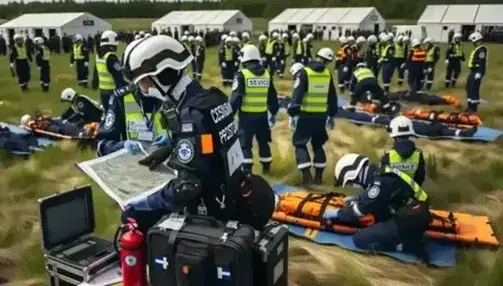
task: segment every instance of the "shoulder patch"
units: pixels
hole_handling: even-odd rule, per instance
[[[113,67],[116,71],[120,72],[122,69],[122,68],[119,62],[117,60],[113,65]]]
[[[379,186],[375,185],[373,185],[367,192],[367,194],[370,199],[374,199],[379,195],[380,191],[380,190]]]
[[[236,91],[238,89],[239,85],[239,83],[237,78],[238,77],[234,78],[232,87],[232,91]]]
[[[482,51],[482,52],[479,53],[479,57],[480,59],[484,59],[486,55],[486,53]]]
[[[115,115],[113,111],[112,110],[108,110],[105,120],[104,128],[107,130],[111,129],[115,122]]]
[[[181,163],[186,164],[190,163],[193,160],[194,156],[194,147],[192,143],[188,140],[186,139],[181,139],[176,146],[177,158]]]
[[[77,107],[80,109],[84,108],[84,103],[81,101],[80,100],[77,104]]]

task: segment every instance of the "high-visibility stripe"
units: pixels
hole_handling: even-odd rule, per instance
[[[428,195],[426,193],[410,176],[399,170],[388,166],[385,166],[384,172],[385,174],[389,174],[393,173],[399,177],[403,180],[410,186],[414,193],[414,198],[419,201],[424,202],[428,199]]]

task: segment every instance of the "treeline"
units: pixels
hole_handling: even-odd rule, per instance
[[[418,19],[427,4],[482,4],[501,3],[502,0],[414,0],[295,0],[223,0],[219,3],[212,2],[194,3],[165,3],[152,1],[122,1],[117,3],[101,2],[76,3],[72,1],[46,3],[34,2],[26,4],[15,2],[0,6],[0,18],[10,19],[25,13],[73,12],[88,12],[103,18],[158,18],[174,10],[200,10],[223,9],[239,9],[249,17],[268,18],[273,18],[286,8],[329,7],[373,6],[377,8],[385,19]]]

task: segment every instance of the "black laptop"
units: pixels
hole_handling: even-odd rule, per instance
[[[105,240],[92,235],[95,228],[94,212],[91,186],[84,186],[67,192],[58,194],[39,200],[40,206],[40,217],[43,241],[43,245],[46,261],[46,268],[52,278],[58,277],[65,282],[78,283],[90,280],[94,275],[116,265],[118,257],[112,241]]]

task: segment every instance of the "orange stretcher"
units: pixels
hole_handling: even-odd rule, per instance
[[[482,125],[482,121],[476,114],[460,113],[451,112],[435,111],[425,109],[421,108],[411,108],[402,112],[404,116],[413,119],[425,120],[430,121],[435,121],[443,123],[448,124],[459,126],[469,126],[473,127]]]
[[[280,222],[291,224],[300,225],[308,228],[329,230],[337,233],[348,234],[353,234],[360,228],[371,226],[375,223],[374,216],[367,215],[360,219],[360,223],[351,225],[347,224],[337,223],[328,224],[321,219],[323,212],[328,209],[339,209],[345,206],[344,200],[345,195],[337,193],[313,193],[301,191],[280,194],[276,208],[273,214],[273,219]],[[473,245],[499,246],[499,243],[489,223],[488,217],[482,216],[473,216],[469,214],[452,212],[437,210],[431,210],[433,220],[425,234],[429,238]]]
[[[442,98],[446,103],[455,107],[461,107],[461,101],[456,97],[453,95],[445,94],[441,96]]]
[[[28,122],[27,126],[20,125],[19,127],[29,131],[36,134],[43,135],[57,139],[69,140],[84,139],[89,139],[93,138],[97,135],[99,128],[100,124],[96,122],[86,124],[83,128],[84,134],[89,136],[87,137],[74,137],[57,133],[51,132],[44,130],[44,124],[48,124],[47,118],[43,118],[42,120],[33,120]]]

